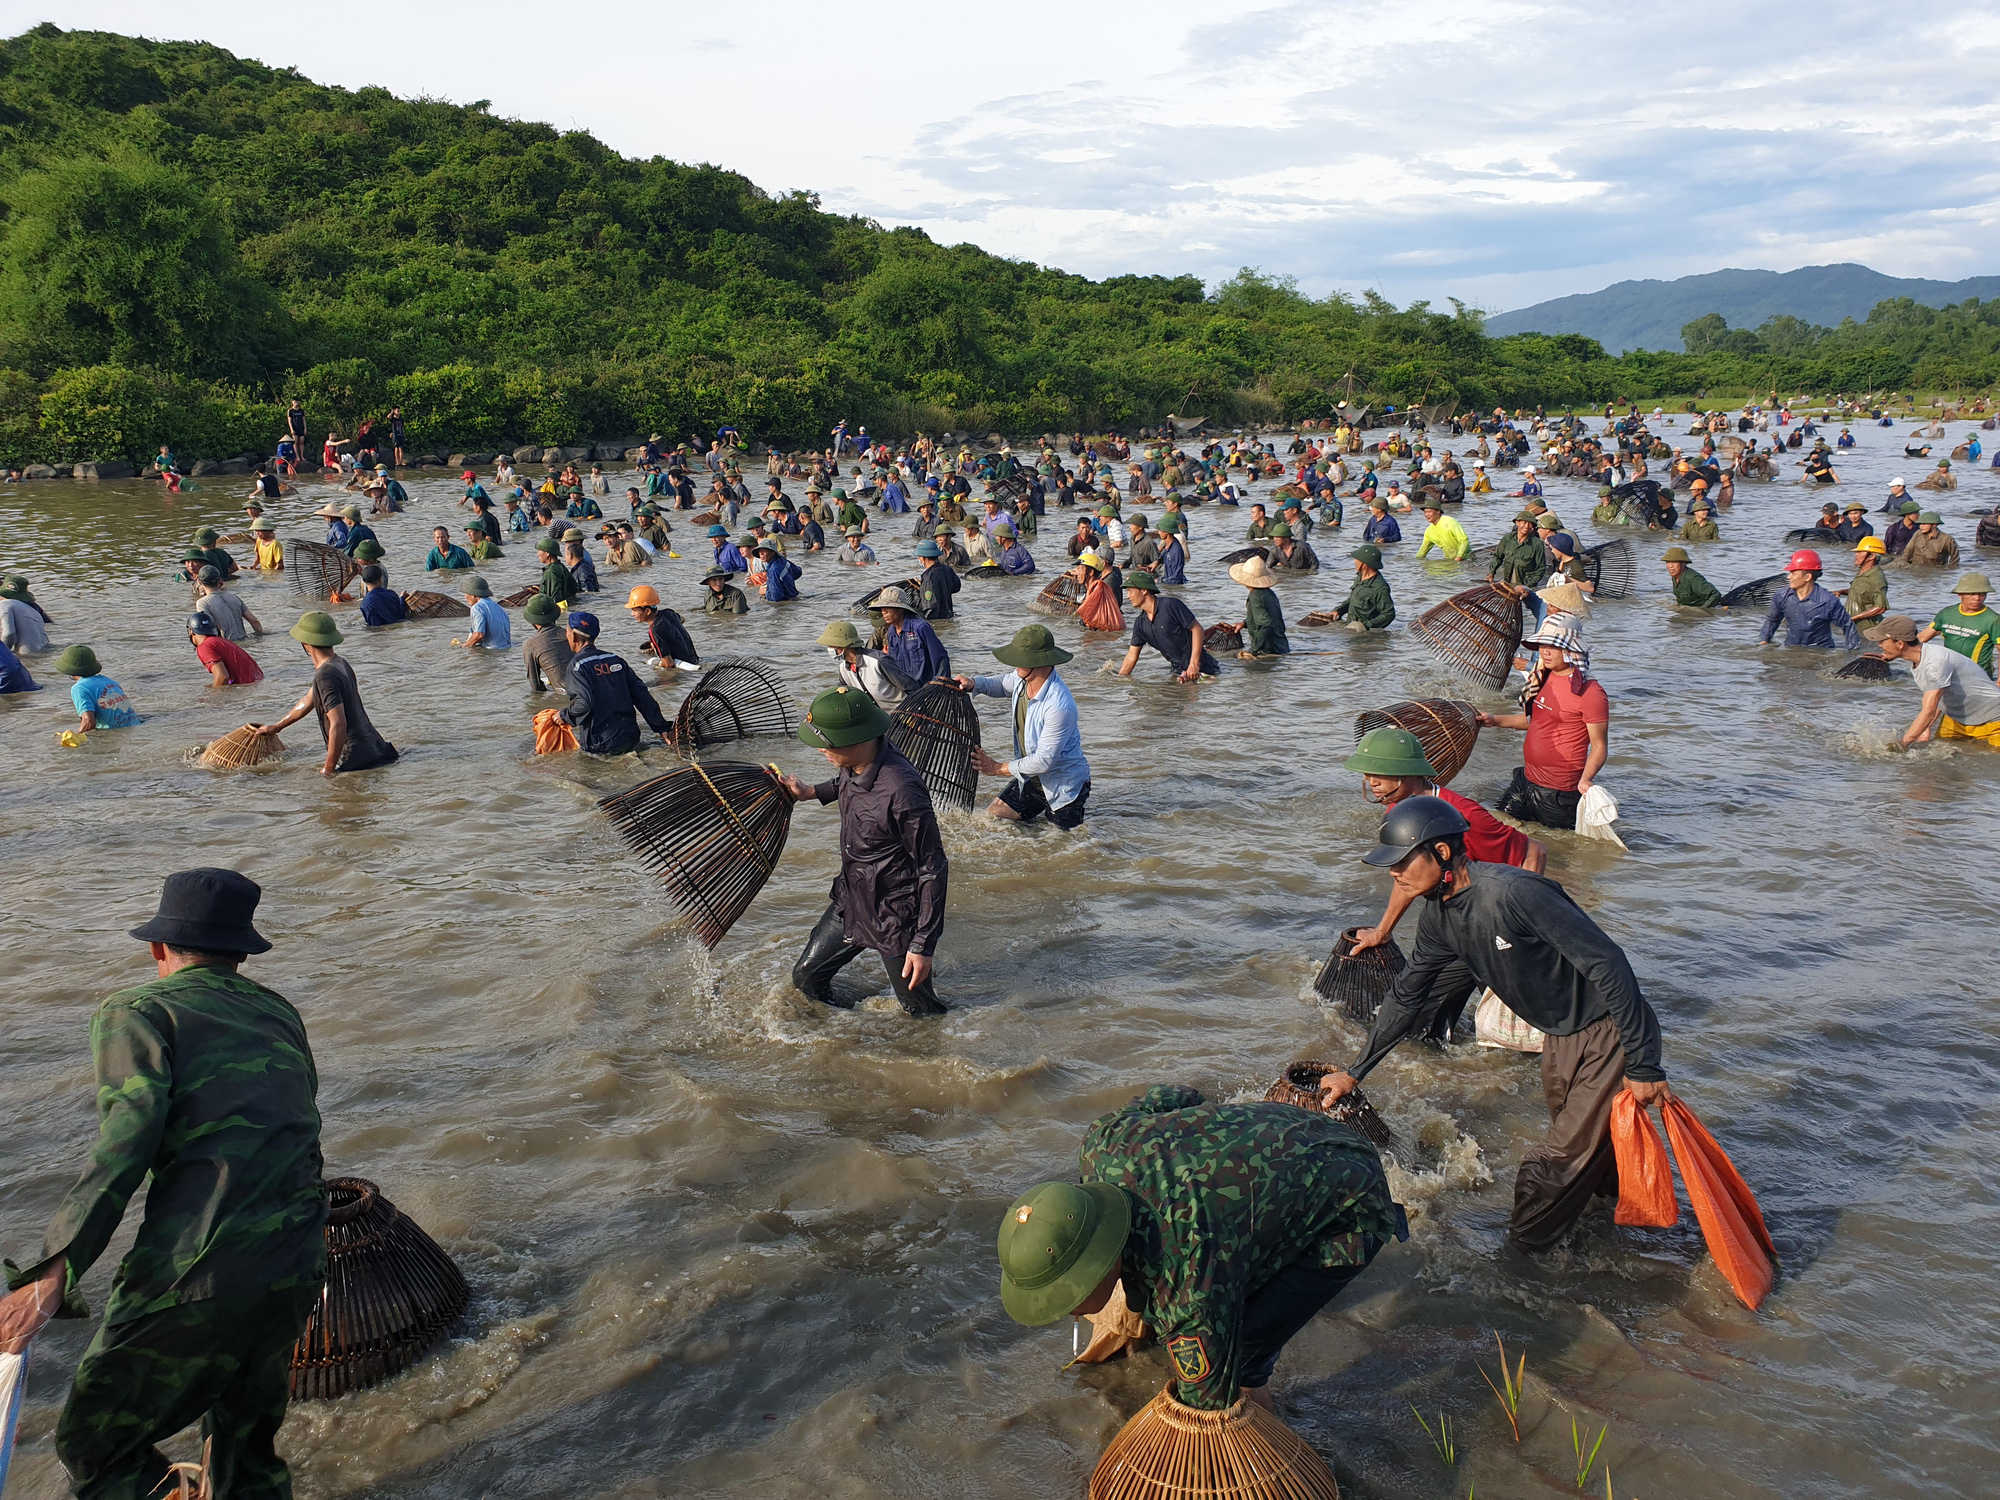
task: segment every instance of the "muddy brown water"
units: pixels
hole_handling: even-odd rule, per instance
[[[274,633],[250,644],[269,677],[252,689],[208,689],[179,628],[189,598],[170,561],[196,526],[239,522],[238,480],[168,499],[144,483],[22,485],[0,493],[6,567],[30,573],[61,643],[90,640],[147,721],[66,750],[67,683],[0,702],[8,982],[0,992],[0,1235],[15,1258],[31,1253],[93,1135],[87,1020],[99,997],[146,974],[126,937],[172,868],[230,863],[262,882],[271,952],[248,970],[300,1006],[320,1064],[328,1171],[372,1177],[459,1259],[476,1291],[462,1328],[401,1380],[340,1402],[295,1407],[282,1437],[303,1496],[1012,1496],[1079,1494],[1103,1442],[1166,1378],[1159,1351],[1067,1373],[1068,1328],[1019,1329],[999,1307],[991,1243],[1004,1204],[1038,1178],[1071,1173],[1086,1122],[1157,1081],[1190,1082],[1217,1099],[1255,1096],[1294,1057],[1352,1057],[1360,1031],[1314,1005],[1309,982],[1336,933],[1379,912],[1384,883],[1357,861],[1377,818],[1340,764],[1358,710],[1415,695],[1466,695],[1403,627],[1375,639],[1293,626],[1298,657],[1180,688],[1151,657],[1132,681],[1101,675],[1123,645],[1062,624],[1096,789],[1080,836],[945,816],[952,889],[938,976],[950,1017],[905,1020],[868,957],[848,972],[865,1005],[831,1014],[795,996],[787,977],[835,868],[834,814],[801,807],[780,873],[714,955],[695,947],[592,804],[677,762],[658,746],[622,760],[535,759],[519,653],[466,656],[446,620],[351,634],[345,648],[400,765],[324,782],[311,718],[287,732],[288,756],[236,776],[190,768],[186,750],[245,720],[276,718],[308,682],[285,582],[249,576],[241,592]],[[1630,853],[1550,833],[1551,871],[1627,948],[1664,1025],[1668,1070],[1758,1191],[1784,1261],[1775,1295],[1753,1316],[1729,1295],[1694,1227],[1617,1232],[1602,1213],[1564,1251],[1532,1264],[1503,1248],[1513,1168],[1543,1122],[1535,1063],[1505,1053],[1397,1051],[1368,1089],[1399,1135],[1391,1171],[1415,1230],[1286,1351],[1278,1400],[1358,1496],[1536,1496],[1572,1490],[1571,1418],[1603,1441],[1617,1495],[1926,1496],[1991,1492],[2000,1318],[1993,1277],[2000,1056],[1993,961],[2000,760],[1983,748],[1887,749],[1917,707],[1914,685],[1835,682],[1844,653],[1760,648],[1757,611],[1704,619],[1672,609],[1655,536],[1638,535],[1638,593],[1598,607],[1588,637],[1614,707],[1608,769]],[[813,558],[800,602],[692,626],[701,651],[774,660],[802,700],[832,677],[812,639],[865,582]],[[1749,484],[1697,563],[1721,587],[1774,570],[1827,492],[1803,489]],[[50,1435],[88,1326],[57,1324],[38,1347],[10,1496],[65,1494]],[[989,671],[1041,579],[968,585],[944,638],[958,666]],[[1189,599],[1204,621],[1240,618],[1242,593],[1211,560],[1237,545],[1246,512],[1195,510]],[[414,586],[433,519],[459,519],[454,481],[418,478],[410,513],[380,525],[398,586]],[[1403,621],[1471,579],[1470,566],[1414,560],[1416,522],[1387,567]],[[1900,458],[1901,432],[1861,426],[1841,491],[1878,503]],[[1528,1362],[1519,1446],[1483,1382],[1498,1331]],[[1345,597],[1345,546],[1318,536],[1327,571],[1281,589],[1291,621]],[[1456,786],[1490,802],[1519,758],[1518,736],[1488,730]],[[1962,489],[1935,499],[1976,567],[1969,510],[2000,500],[1993,472],[1960,465]],[[645,574],[673,603],[695,604],[704,544],[682,527],[682,557]],[[1897,573],[1893,606],[1933,613],[1952,577]],[[1589,486],[1552,481],[1550,503],[1591,543]],[[1515,503],[1492,495],[1463,507],[1475,542],[1499,536]],[[318,536],[311,485],[277,507],[281,534]],[[1410,1413],[1452,1417],[1459,1459],[1445,1468]],[[820,763],[797,743],[769,739],[743,753],[803,773]],[[499,593],[533,578],[533,552],[518,546],[488,572]],[[607,641],[630,652],[637,642],[606,572]],[[900,576],[908,521],[885,521],[883,577]],[[100,1300],[138,1211],[85,1287]],[[1040,553],[1059,557],[1066,518],[1051,516]]]

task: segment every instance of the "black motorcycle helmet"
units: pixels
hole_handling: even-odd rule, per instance
[[[220,634],[210,614],[205,611],[196,611],[187,618],[186,629],[189,634],[195,636],[215,636]]]
[[[1436,842],[1461,839],[1471,828],[1462,813],[1440,796],[1425,794],[1407,798],[1397,803],[1388,811],[1379,828],[1377,845],[1363,856],[1364,863],[1380,867],[1396,865],[1416,849]]]

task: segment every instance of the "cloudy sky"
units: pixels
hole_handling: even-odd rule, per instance
[[[329,83],[492,103],[496,112],[588,130],[622,152],[728,165],[771,189],[817,190],[826,205],[1090,275],[1193,272],[1212,282],[1245,264],[1296,277],[1306,290],[1375,288],[1396,302],[1455,295],[1495,312],[1627,278],[1854,260],[1891,274],[1946,279],[2000,272],[2000,29],[1990,0],[1885,10],[1842,2],[1776,18],[1735,4],[1683,3],[1646,12],[1557,0],[1451,0],[1378,8],[1158,0],[1146,6],[1031,0],[1000,6],[884,0],[864,6],[740,0],[728,6],[598,0],[271,5],[268,0],[0,2],[8,34],[39,22],[209,41]]]

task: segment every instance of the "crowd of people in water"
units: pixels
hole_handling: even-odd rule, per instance
[[[976,753],[995,818],[1081,829],[1094,787],[1083,718],[1060,669],[1075,657],[1047,623],[1027,622],[989,651],[1002,670],[976,674],[939,630],[972,580],[1028,577],[1079,629],[1127,639],[1117,673],[1159,667],[1185,685],[1214,680],[1231,660],[1275,664],[1296,651],[1295,629],[1385,632],[1399,620],[1392,557],[1437,555],[1521,606],[1524,626],[1511,705],[1477,723],[1522,734],[1521,762],[1492,810],[1451,789],[1416,734],[1375,728],[1344,763],[1386,815],[1364,860],[1390,877],[1381,920],[1353,935],[1354,954],[1387,945],[1416,906],[1411,954],[1356,1058],[1320,1079],[1323,1115],[1285,1104],[1212,1104],[1189,1087],[1160,1087],[1089,1128],[1076,1177],[1034,1186],[1006,1210],[997,1247],[1003,1304],[1028,1325],[1074,1316],[1125,1320],[1161,1341],[1176,1399],[1198,1408],[1263,1403],[1282,1347],[1408,1228],[1372,1145],[1336,1118],[1359,1083],[1401,1041],[1462,1037],[1468,1005],[1540,1057],[1550,1127],[1516,1174],[1511,1240],[1530,1254],[1556,1247],[1618,1180],[1609,1122],[1623,1094],[1644,1109],[1672,1104],[1661,1027],[1622,948],[1548,876],[1549,831],[1582,828],[1610,751],[1611,700],[1591,670],[1592,550],[1551,506],[1548,478],[1595,485],[1591,525],[1635,542],[1654,539],[1676,610],[1746,613],[1761,640],[1908,662],[1921,696],[1899,745],[1951,739],[2000,749],[1999,619],[1932,501],[1982,456],[1977,430],[1918,480],[1804,514],[1774,575],[1725,591],[1696,568],[1751,483],[1835,485],[1858,426],[1895,419],[1858,406],[1815,417],[1771,401],[1732,412],[1477,415],[1348,411],[1294,432],[1044,437],[1036,444],[918,435],[895,443],[840,424],[820,451],[751,455],[733,428],[594,461],[479,455],[436,526],[412,524],[402,414],[305,462],[306,420],[296,405],[276,458],[254,476],[240,531],[197,530],[181,555],[191,686],[248,687],[264,677],[250,647],[268,628],[231,585],[246,573],[311,572],[328,595],[285,628],[312,664],[311,688],[258,735],[316,715],[329,777],[390,765],[399,752],[369,715],[343,640],[447,607],[467,651],[519,651],[530,699],[550,698],[537,748],[618,757],[673,732],[656,692],[715,653],[734,616],[797,607],[797,636],[827,651],[827,676],[797,731],[831,766],[824,782],[778,777],[787,797],[839,806],[841,871],[792,977],[811,1004],[852,1006],[834,978],[870,950],[911,1017],[944,1013],[934,968],[948,912],[949,857],[923,776],[888,740],[892,713],[931,683],[1009,702],[1009,754]],[[0,1308],[0,1344],[70,1300],[146,1169],[155,1177],[139,1245],[120,1273],[115,1331],[87,1354],[56,1439],[80,1493],[139,1493],[159,1475],[158,1436],[205,1410],[240,1494],[283,1492],[273,1444],[287,1350],[323,1262],[310,1056],[296,1012],[236,970],[265,944],[252,927],[258,889],[233,871],[176,874],[145,928],[160,978],[108,1000],[96,1032],[100,1074],[147,1079],[137,1101],[106,1107],[101,1149]],[[26,576],[0,579],[0,693],[38,692],[36,673],[69,680],[65,740],[144,732],[145,717],[78,618],[53,617]],[[218,1147],[171,1123],[232,1117],[286,1150],[258,1175],[216,1170]],[[1179,591],[1208,569],[1243,587],[1241,619],[1202,621]],[[1344,598],[1288,621],[1279,586],[1325,569],[1343,574]],[[1230,514],[1227,554],[1196,556],[1191,515]],[[807,577],[862,598],[830,622],[800,592]],[[533,561],[533,583],[503,597],[486,577],[510,557]],[[201,484],[163,447],[153,471],[169,489]],[[1505,519],[1477,543],[1462,517],[1489,504]],[[2000,545],[2000,521],[1984,515],[1964,547]],[[251,1018],[235,1030],[200,1027],[224,1012]],[[1930,458],[1923,430],[1903,443],[1913,462]]]

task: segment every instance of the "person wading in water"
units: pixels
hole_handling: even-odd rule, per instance
[[[1621,949],[1553,881],[1522,868],[1474,862],[1468,852],[1469,820],[1442,798],[1418,794],[1391,808],[1364,862],[1391,870],[1404,897],[1425,902],[1412,955],[1375,1019],[1365,1050],[1354,1066],[1326,1074],[1320,1087],[1328,1107],[1354,1089],[1395,1045],[1430,1021],[1438,1006],[1463,995],[1462,974],[1495,991],[1511,1009],[1545,1034],[1541,1073],[1551,1121],[1545,1140],[1526,1154],[1517,1173],[1509,1239],[1520,1249],[1536,1253],[1556,1246],[1599,1192],[1615,1192],[1616,1166],[1610,1132],[1611,1107],[1621,1083],[1644,1108],[1673,1098],[1662,1068],[1660,1026]]]

